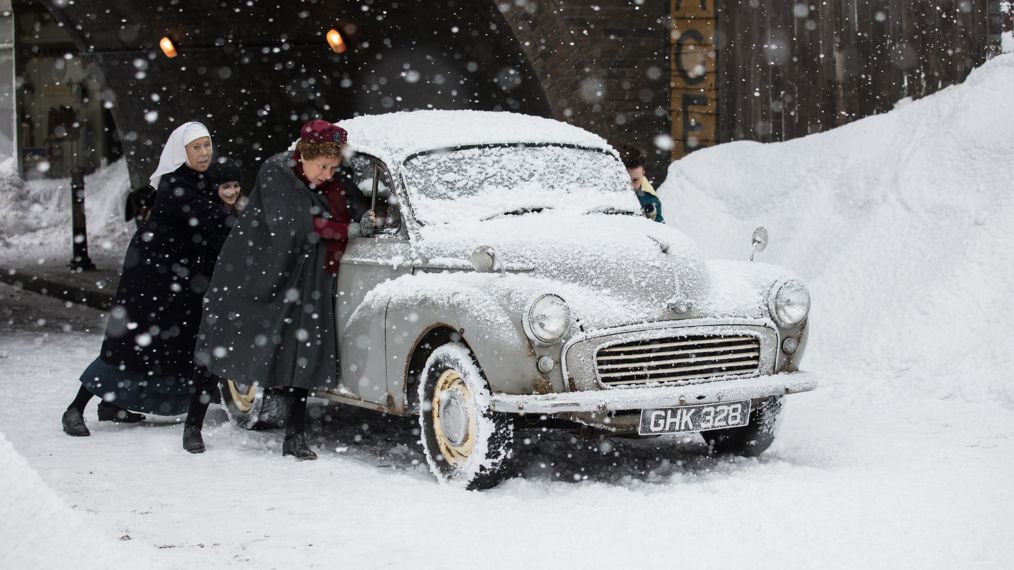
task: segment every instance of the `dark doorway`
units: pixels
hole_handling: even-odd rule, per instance
[[[41,3],[30,0],[18,0],[12,3],[14,20],[15,74],[18,158],[24,178],[50,177],[55,178],[68,177],[73,169],[82,168],[89,172],[120,157],[122,153],[115,124],[103,98],[106,89],[100,72],[79,50],[64,27]]]

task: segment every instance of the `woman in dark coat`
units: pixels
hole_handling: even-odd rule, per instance
[[[201,316],[202,298],[211,279],[208,271],[228,232],[226,221],[232,211],[223,204],[205,175],[212,162],[211,136],[201,123],[191,122],[178,127],[170,136],[151,180],[157,191],[150,217],[136,232],[127,250],[117,291],[112,303],[100,355],[86,369],[80,378],[82,385],[77,397],[64,414],[62,420],[64,431],[70,435],[85,436],[90,434],[83,417],[85,405],[93,395],[100,397],[98,419],[133,423],[145,418],[126,409],[162,415],[175,415],[185,412],[194,374],[193,350]]]
[[[337,368],[334,293],[338,264],[349,238],[362,231],[361,225],[353,222],[360,213],[365,221],[371,220],[362,202],[350,205],[336,173],[342,161],[342,148],[346,141],[344,129],[320,120],[304,124],[295,152],[284,152],[269,158],[261,168],[246,207],[220,254],[208,296],[195,358],[215,375],[264,388],[277,387],[286,389],[288,405],[283,455],[292,455],[299,459],[316,459],[316,454],[308,447],[304,432],[306,401],[309,388],[334,386]],[[200,423],[188,420],[184,435],[184,446],[200,437]],[[348,198],[362,198],[362,194],[352,193]]]

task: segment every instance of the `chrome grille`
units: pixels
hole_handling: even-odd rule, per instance
[[[714,377],[757,373],[760,365],[761,355],[761,342],[756,336],[729,335],[725,336],[684,336],[632,341],[607,346],[598,350],[595,357],[597,372],[602,383],[608,385],[622,385],[700,380]]]

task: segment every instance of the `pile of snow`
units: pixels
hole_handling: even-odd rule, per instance
[[[70,178],[22,181],[18,176],[14,158],[9,157],[0,162],[0,258],[7,260],[36,258],[69,257],[72,245]],[[85,177],[85,204],[89,249],[92,256],[106,251],[119,257],[126,248],[135,228],[134,224],[124,220],[125,201],[130,188],[126,163],[120,160]]]
[[[140,561],[128,555],[123,547],[109,539],[107,534],[95,529],[83,515],[74,511],[49,488],[0,432],[0,504],[4,506],[0,521],[0,564],[0,568],[31,568],[72,569],[126,567],[138,567]],[[146,562],[139,567],[152,567]]]
[[[672,164],[661,190],[666,219],[700,243],[706,257],[747,258],[752,228],[763,224],[771,232],[771,244],[757,259],[790,267],[808,281],[813,299],[810,342],[804,368],[841,372],[844,378],[866,379],[841,388],[889,398],[917,393],[982,401],[995,400],[1014,408],[1014,340],[1014,149],[1010,128],[1014,121],[1014,55],[1002,55],[974,71],[964,83],[876,116],[821,134],[776,144],[736,142],[700,151]]]

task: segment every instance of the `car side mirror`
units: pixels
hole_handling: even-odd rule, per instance
[[[769,238],[768,232],[765,227],[759,226],[754,231],[752,235],[752,250],[749,260],[753,261],[756,253],[764,250],[768,244]]]

